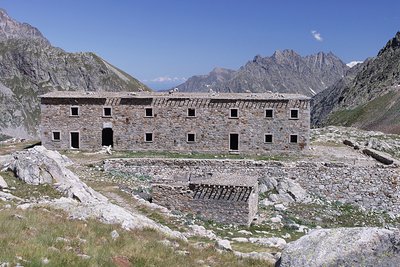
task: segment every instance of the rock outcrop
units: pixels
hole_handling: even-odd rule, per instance
[[[307,235],[302,237],[296,241],[289,243],[282,253],[280,264],[281,267],[289,267],[293,266],[300,267],[305,266],[309,267],[326,266],[399,266],[400,258],[400,234],[399,230],[392,230],[377,228],[338,228],[334,229],[327,229],[313,230]]]
[[[38,95],[57,90],[104,91],[137,91],[150,90],[144,84],[112,65],[93,53],[68,53],[59,48],[51,46],[50,42],[35,28],[26,23],[21,23],[11,18],[4,10],[0,10],[0,111],[2,115],[0,119],[0,132],[7,136],[20,137],[37,137],[38,120],[40,113]]]
[[[398,119],[400,107],[400,32],[397,32],[394,38],[388,41],[385,47],[381,49],[376,57],[368,59],[363,64],[358,64],[351,69],[342,80],[320,93],[313,98],[312,105],[311,119],[313,124],[317,126],[330,125],[354,126],[360,128],[368,130],[377,130],[389,133],[400,134],[400,123]]]
[[[44,201],[34,204],[29,203],[18,206],[23,209],[33,206],[49,206],[67,211],[72,218],[80,219],[95,218],[107,224],[119,224],[126,229],[133,229],[150,228],[155,229],[175,238],[186,239],[181,233],[173,231],[167,227],[161,225],[142,215],[128,211],[125,209],[109,202],[107,198],[82,182],[73,172],[65,167],[71,165],[71,161],[57,152],[48,150],[41,146],[36,146],[25,151],[15,152],[11,161],[8,165],[9,169],[13,170],[19,179],[30,182],[33,184],[52,183],[55,188],[66,196],[52,201]],[[30,174],[34,178],[28,178]]]

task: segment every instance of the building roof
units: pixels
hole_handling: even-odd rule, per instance
[[[184,185],[188,183],[197,184],[203,184],[225,186],[242,186],[251,187],[255,186],[258,182],[257,178],[253,176],[244,176],[235,174],[215,173],[208,173],[198,174],[185,171],[178,171],[171,175],[161,175],[155,176],[152,182],[154,184]]]
[[[179,98],[186,99],[232,99],[241,100],[245,99],[274,100],[278,100],[280,99],[285,100],[289,99],[302,100],[309,100],[310,98],[306,96],[298,94],[288,94],[268,92],[264,93],[203,93],[163,92],[96,92],[74,91],[55,91],[39,96],[42,98],[166,98],[166,99],[170,98],[179,99]]]

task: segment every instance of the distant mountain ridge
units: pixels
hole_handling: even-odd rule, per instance
[[[39,30],[26,23],[21,23],[11,18],[4,9],[0,9],[0,113],[0,134],[16,137],[37,137],[40,112],[38,95],[57,90],[104,91],[137,91],[150,90],[148,87],[126,73],[120,70],[93,53],[69,53],[59,48],[53,47],[47,39],[41,34]]]
[[[256,92],[264,92],[268,91],[286,93],[297,93],[312,96],[333,84],[344,76],[349,67],[336,56],[332,53],[326,53],[320,52],[316,54],[303,57],[292,50],[278,50],[270,57],[255,56],[253,60],[248,62],[237,71],[220,68],[215,69],[207,75],[200,75],[191,77],[184,83],[177,86],[180,91],[189,92],[207,91],[211,89],[218,92],[243,92],[247,91]]]
[[[381,49],[376,57],[368,59],[364,63],[355,65],[351,70],[344,78],[334,85],[317,95],[313,98],[312,113],[312,122],[314,126],[319,126],[331,124],[349,126],[354,126],[369,130],[377,130],[392,133],[400,134],[400,32],[397,32],[394,38],[388,41],[386,45]]]

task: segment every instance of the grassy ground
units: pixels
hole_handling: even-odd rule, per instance
[[[156,231],[150,230],[126,231],[114,225],[106,225],[93,220],[83,221],[69,220],[67,215],[59,211],[42,209],[26,210],[17,210],[13,208],[5,208],[6,203],[0,201],[0,257],[0,263],[8,261],[12,267],[19,263],[25,266],[42,266],[45,261],[49,260],[49,266],[200,266],[204,265],[217,266],[268,266],[265,262],[253,260],[240,260],[230,253],[218,253],[213,246],[207,245],[201,248],[197,248],[190,243],[174,240],[164,241],[172,245],[165,245],[159,241],[167,239]],[[111,236],[112,230],[117,230],[120,236],[114,241]]]

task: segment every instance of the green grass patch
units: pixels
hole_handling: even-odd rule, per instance
[[[46,196],[52,199],[54,198],[58,198],[62,196],[62,194],[53,188],[51,184],[35,185],[30,185],[22,181],[15,177],[13,173],[8,171],[9,172],[0,172],[0,174],[4,179],[10,188],[14,187],[15,188],[11,193],[15,196],[22,198],[41,198]]]
[[[48,266],[198,266],[202,265],[217,266],[267,266],[264,261],[238,259],[231,253],[219,253],[211,246],[200,249],[180,240],[170,240],[176,246],[167,246],[159,242],[167,238],[155,231],[147,229],[134,231],[126,231],[115,225],[106,225],[93,220],[83,221],[69,220],[67,215],[60,211],[39,209],[29,210],[18,210],[8,209],[0,211],[0,262],[8,262],[12,267],[18,263],[25,266],[42,266],[44,258],[49,260]],[[120,236],[115,240],[110,237],[113,230],[117,230]],[[83,258],[78,254],[89,255],[87,259]],[[179,253],[179,251],[186,251],[186,253]],[[125,265],[120,264],[125,261]]]
[[[353,109],[349,109],[341,110],[335,112],[330,115],[328,119],[328,124],[347,126],[350,126],[356,123],[364,123],[371,122],[378,118],[386,112],[391,105],[388,105],[393,98],[397,94],[394,92],[390,92],[382,96],[376,98],[366,103],[367,104],[360,105]]]

